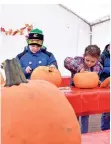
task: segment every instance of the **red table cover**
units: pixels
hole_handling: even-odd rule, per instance
[[[66,87],[70,85],[70,82],[71,76],[62,76],[62,80],[61,87]]]
[[[68,100],[74,109],[76,114],[76,115],[80,116],[83,115],[96,114],[105,112],[109,112],[110,110],[110,88],[98,88],[100,87],[93,89],[84,89],[72,88],[74,89],[67,88],[63,87],[65,88],[60,88],[61,91],[64,92],[65,95]]]

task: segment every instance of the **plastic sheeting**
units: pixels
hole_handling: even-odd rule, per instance
[[[110,144],[110,131],[100,131],[102,132],[98,132],[85,134],[82,135],[82,144]]]
[[[70,78],[71,80],[70,76],[63,76],[62,79],[61,87],[65,87],[69,86],[70,82]]]
[[[75,112],[77,116],[93,114],[96,114],[105,112],[109,112],[110,110],[110,89],[108,88],[102,88],[86,89],[80,89],[76,88],[70,89],[72,88],[67,89],[64,87],[65,88],[60,88],[61,91],[64,92],[65,95],[68,100],[74,109]]]

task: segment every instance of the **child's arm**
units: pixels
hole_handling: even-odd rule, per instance
[[[110,67],[104,67],[104,65],[105,55],[103,54],[102,53],[100,61],[103,66],[103,71],[102,69],[101,75],[104,74],[108,76],[110,76]]]
[[[110,67],[104,67],[102,73],[102,74],[106,74],[106,75],[110,76]]]
[[[81,61],[82,61],[80,57],[74,57],[76,58],[68,57],[64,60],[64,67],[70,71],[73,72],[79,72],[82,68],[84,66],[80,65]]]
[[[99,61],[93,68],[93,70],[95,73],[96,71],[99,76],[99,78],[101,73],[103,69],[103,66],[102,65]],[[100,86],[101,82],[100,80],[98,84],[99,84]]]
[[[99,62],[93,67],[93,71],[97,73],[99,75],[100,75],[103,69],[103,67],[101,63]]]
[[[104,64],[105,55],[103,54],[101,54],[100,58],[100,62],[103,66]]]

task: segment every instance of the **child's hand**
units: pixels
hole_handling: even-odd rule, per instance
[[[49,66],[49,71],[51,72],[55,70],[56,68],[56,66],[52,64],[52,65]]]
[[[81,68],[80,73],[85,71],[84,66],[82,63],[80,66]]]
[[[26,68],[26,73],[31,73],[31,69],[32,70],[29,66]]]
[[[56,66],[52,64],[53,65],[48,66],[51,68],[56,68]]]
[[[83,67],[80,71],[80,73],[83,73],[84,72],[84,68]]]

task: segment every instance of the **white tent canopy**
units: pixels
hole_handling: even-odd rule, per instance
[[[71,2],[72,0],[67,3],[68,4],[63,3],[63,7],[64,6],[81,17],[81,18],[85,19],[88,23],[94,23],[95,21],[104,17],[109,16],[110,12],[110,5],[109,0],[73,0],[73,2]]]
[[[59,68],[62,74],[62,75],[67,76],[65,75],[70,75],[70,72],[65,69],[64,66],[64,59],[68,56],[72,57],[79,56],[83,55],[85,47],[90,44],[95,44],[97,45],[103,50],[106,44],[110,42],[109,30],[110,20],[105,21],[107,20],[106,19],[100,24],[99,22],[95,24],[92,27],[92,22],[99,18],[109,15],[109,11],[110,9],[107,0],[103,3],[103,1],[97,0],[97,2],[94,0],[67,0],[67,4],[65,2],[61,3],[62,7],[60,5],[56,4],[42,4],[44,5],[39,4],[35,5],[36,4],[29,5],[31,4],[6,4],[0,5],[1,17],[0,25],[7,31],[11,29],[14,31],[19,30],[26,24],[33,25],[34,28],[38,28],[43,30],[44,36],[45,34],[44,44],[48,49],[48,51],[53,52],[58,62]],[[20,32],[13,36],[11,35],[7,35],[4,33],[0,33],[0,53],[3,53],[0,57],[0,63],[4,61],[6,58],[10,59],[16,56],[17,54],[22,52],[24,48],[27,44],[26,42],[25,35],[27,35],[27,30],[25,30],[24,35],[20,35]],[[99,21],[103,20],[103,18]]]

